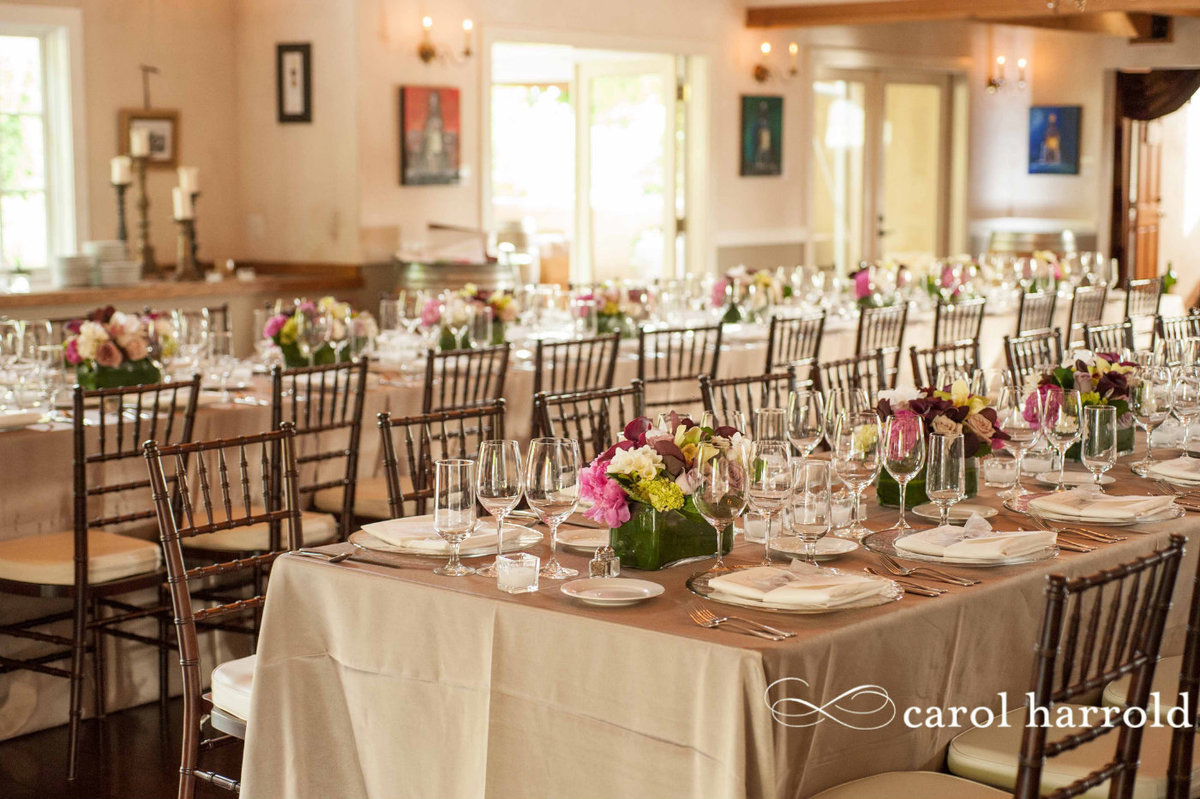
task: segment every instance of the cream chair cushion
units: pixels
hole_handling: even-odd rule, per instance
[[[256,655],[249,656],[223,663],[213,669],[211,684],[211,698],[214,706],[244,721],[249,719]]]
[[[1000,799],[1012,795],[978,783],[941,773],[921,771],[908,772],[889,772],[860,779],[833,787],[817,795],[812,799],[943,799]]]
[[[1018,754],[1026,719],[1026,709],[1022,708],[1005,715],[1008,727],[1001,727],[999,721],[988,728],[976,728],[958,735],[949,745],[947,768],[954,774],[1011,791],[1015,786]],[[1119,731],[1115,731],[1046,761],[1041,788],[1043,794],[1073,782],[1112,759]],[[1133,793],[1134,799],[1154,799],[1165,796],[1167,771],[1172,731],[1169,727],[1146,726],[1143,730],[1141,758]],[[1084,728],[1050,727],[1047,740],[1059,740]],[[1082,795],[1091,799],[1108,799],[1109,783],[1105,782]],[[1092,722],[1096,724],[1102,717],[1093,706]],[[1073,705],[1077,720],[1084,706]],[[1193,767],[1193,785],[1200,773]]]
[[[1153,697],[1153,692],[1158,692],[1160,704],[1158,708],[1164,712],[1177,705],[1179,684],[1179,676],[1183,659],[1181,655],[1161,659],[1157,664],[1151,686],[1151,703],[1149,709],[1153,717],[1157,718]],[[1123,707],[1131,681],[1131,674],[1107,684],[1102,695],[1102,703],[1107,706]]]
[[[269,548],[269,525],[266,522],[190,537],[183,541],[184,548],[194,550],[233,552],[251,552],[264,551]],[[301,529],[304,546],[313,546],[331,542],[337,538],[338,526],[335,517],[329,514],[306,511],[301,513]],[[286,523],[281,533],[286,537]],[[197,523],[201,523],[203,518],[197,517]]]
[[[357,482],[355,490],[354,515],[361,518],[383,520],[393,518],[389,507],[386,479],[383,475],[371,478],[360,478]],[[317,509],[330,513],[340,513],[342,509],[342,488],[336,487],[322,490],[314,493],[314,505]],[[401,476],[401,492],[408,494],[411,490],[411,480],[406,476]],[[414,503],[408,502],[405,511],[406,516],[416,512]]]
[[[45,535],[31,535],[0,542],[0,578],[27,583],[58,585],[72,585],[74,581],[74,532],[62,532]],[[88,567],[89,583],[97,584],[155,571],[159,568],[161,561],[160,549],[157,543],[133,537],[96,530],[88,533]]]

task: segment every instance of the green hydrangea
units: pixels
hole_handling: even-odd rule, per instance
[[[684,497],[682,489],[672,481],[661,479],[656,479],[648,481],[644,480],[638,482],[637,489],[654,508],[657,512],[665,512],[682,508],[684,504]]]

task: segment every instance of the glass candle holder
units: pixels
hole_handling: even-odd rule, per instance
[[[534,592],[538,590],[538,578],[540,561],[538,557],[523,552],[513,554],[501,555],[496,558],[495,567],[497,578],[497,587],[501,590],[511,594]]]

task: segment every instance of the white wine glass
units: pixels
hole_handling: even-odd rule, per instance
[[[834,434],[833,457],[834,472],[853,492],[853,523],[839,533],[843,537],[860,540],[872,532],[863,523],[861,497],[864,490],[876,480],[883,465],[883,459],[880,445],[882,437],[881,423],[874,410],[858,410],[847,415],[840,420]]]
[[[788,441],[788,433],[787,414],[785,409],[765,407],[754,409],[754,423],[753,436],[755,440]]]
[[[1089,405],[1084,408],[1084,426],[1081,448],[1081,459],[1084,465],[1092,474],[1096,489],[1102,492],[1102,475],[1116,464],[1118,445],[1116,408],[1106,405]]]
[[[460,548],[462,541],[469,537],[474,529],[476,521],[476,495],[472,461],[464,459],[438,460],[435,465],[434,508],[434,530],[450,544],[451,551],[450,558],[446,565],[435,568],[434,573],[443,576],[463,576],[475,573],[473,569],[462,564],[460,560]]]
[[[766,529],[763,560],[761,565],[767,566],[772,565],[770,554],[774,521],[785,509],[790,495],[791,483],[789,444],[780,440],[753,441],[752,459],[748,484],[749,505],[766,520]]]
[[[725,571],[722,542],[725,532],[746,509],[748,502],[746,464],[743,453],[732,448],[725,448],[697,468],[698,482],[693,497],[697,511],[716,531],[716,561],[709,571],[714,572]]]
[[[1135,423],[1146,431],[1146,457],[1129,467],[1136,474],[1145,478],[1156,461],[1153,455],[1152,438],[1155,430],[1166,421],[1171,412],[1173,393],[1170,369],[1165,367],[1149,365],[1140,369],[1138,377],[1130,392],[1129,407]]]
[[[1016,477],[1012,488],[1001,495],[1004,499],[1016,500],[1031,494],[1021,485],[1021,476],[1025,454],[1037,444],[1041,437],[1040,416],[1041,392],[1035,387],[1028,391],[1017,385],[1005,385],[1001,389],[996,408],[999,427],[1009,436],[1006,446],[1013,452],[1016,462]]]
[[[957,433],[934,433],[929,436],[926,475],[926,492],[931,502],[938,506],[940,513],[940,526],[947,526],[949,522],[949,512],[951,507],[965,498],[966,488],[965,470],[964,439],[962,435]]]
[[[1190,446],[1190,427],[1200,416],[1200,367],[1192,366],[1181,366],[1176,368],[1173,384],[1173,411],[1183,424],[1182,443],[1182,457],[1191,459]]]
[[[793,531],[804,541],[804,559],[807,563],[816,564],[816,543],[831,531],[832,522],[830,465],[827,461],[812,459],[800,459],[793,462],[793,490],[791,506]]]
[[[525,496],[529,505],[550,530],[550,558],[539,571],[543,578],[559,580],[577,576],[578,571],[561,565],[557,560],[557,528],[575,511],[579,501],[580,456],[578,443],[568,438],[544,437],[531,440],[528,452]]]
[[[1074,389],[1052,389],[1043,397],[1041,428],[1049,444],[1057,450],[1059,458],[1058,480],[1055,491],[1060,492],[1067,490],[1064,481],[1066,451],[1073,445],[1080,441],[1082,434],[1082,403],[1080,393]]]
[[[825,437],[831,451],[834,447],[834,433],[840,422],[853,412],[869,408],[869,399],[865,390],[859,389],[833,388],[828,391],[824,398],[824,411],[823,420]]]
[[[787,412],[788,439],[804,459],[811,456],[821,442],[823,433],[824,402],[821,393],[815,390],[790,391]]]
[[[921,417],[913,414],[894,416],[888,418],[884,428],[884,468],[898,484],[900,504],[898,521],[892,529],[904,531],[913,530],[912,526],[906,520],[907,488],[911,480],[919,474],[924,466],[926,451],[924,421]]]
[[[481,506],[496,519],[496,558],[503,554],[503,533],[504,521],[521,499],[523,492],[523,472],[518,441],[513,440],[487,440],[480,442],[476,464],[476,495]],[[477,574],[486,577],[497,577],[496,566],[494,562],[477,570]]]

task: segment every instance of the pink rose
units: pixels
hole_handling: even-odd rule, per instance
[[[860,300],[868,297],[871,293],[871,277],[869,269],[863,269],[854,275],[856,298]]]
[[[729,283],[728,279],[719,279],[713,284],[711,298],[711,305],[715,308],[724,306]]]
[[[98,365],[104,367],[115,367],[120,365],[123,359],[120,351],[116,344],[109,339],[100,343],[96,352],[95,360]]]
[[[67,341],[65,348],[65,357],[68,363],[73,365],[77,365],[81,363],[82,359],[78,351],[78,346],[77,339],[73,337]]]
[[[422,309],[421,314],[421,325],[427,328],[432,327],[440,323],[441,318],[440,305],[436,298],[430,298]]]
[[[123,346],[127,357],[132,361],[139,361],[147,357],[148,353],[148,348],[145,340],[139,337],[133,337]]]
[[[281,314],[269,318],[264,327],[263,334],[264,338],[275,339],[286,322],[288,317]]]

